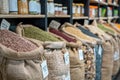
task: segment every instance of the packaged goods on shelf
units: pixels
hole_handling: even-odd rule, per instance
[[[106,8],[103,8],[102,6],[101,10],[101,14],[100,12],[101,16],[102,17],[106,17],[106,12],[107,12]],[[111,13],[110,12],[110,14],[111,14]]]
[[[111,17],[112,15],[112,7],[108,7],[108,16]]]
[[[98,16],[98,7],[96,6],[90,6],[89,9],[90,7],[90,11],[89,15],[92,19],[93,18]]]
[[[18,14],[18,0],[9,0],[9,10],[10,14]]]
[[[55,13],[54,9],[55,11],[54,7],[55,9],[54,4],[54,0],[47,0],[47,14],[50,15],[54,15],[54,11]]]
[[[28,5],[28,0],[18,0],[18,14],[28,14],[29,13],[28,10],[29,12]]]
[[[72,12],[74,17],[77,17],[84,16],[84,4],[79,4],[73,3],[73,12]]]
[[[118,16],[118,10],[116,9],[114,9],[114,16]]]
[[[108,3],[111,4],[112,4],[112,0],[108,0]]]
[[[43,59],[39,57],[43,57],[44,50],[42,45],[38,45],[34,42],[33,42],[21,37],[18,35],[10,31],[6,30],[0,30],[0,58],[1,58],[0,60],[1,64],[0,68],[1,74],[0,79],[3,80],[21,80],[19,79],[28,80],[43,80],[42,68],[41,66],[40,66],[44,59]],[[44,80],[47,80],[47,75],[46,78]],[[27,66],[24,66],[25,65]]]
[[[9,1],[7,0],[0,0],[0,13],[3,14],[9,14]]]
[[[29,13],[32,14],[37,14],[37,1],[35,0],[29,0]]]

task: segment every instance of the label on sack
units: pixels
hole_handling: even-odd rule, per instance
[[[10,24],[7,20],[3,19],[1,23],[0,29],[2,30],[5,29],[9,30]]]
[[[78,51],[79,55],[79,59],[82,60],[84,60],[84,55],[83,50],[79,49]]]
[[[88,25],[89,24],[89,20],[84,20],[84,25]]]
[[[66,74],[65,80],[71,80],[70,76],[70,72],[68,72],[67,76]]]
[[[114,61],[119,60],[119,53],[116,51],[114,55]]]
[[[47,61],[46,60],[42,62],[41,66],[42,68],[43,78],[46,78],[48,75],[49,74],[47,65]]]
[[[101,57],[102,55],[102,46],[100,44],[98,53]]]
[[[70,63],[69,56],[69,52],[67,51],[64,55],[64,60],[66,65],[68,65]]]
[[[49,27],[56,29],[58,29],[61,24],[58,22],[54,20],[53,19],[49,25]]]

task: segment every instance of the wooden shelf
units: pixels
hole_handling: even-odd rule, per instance
[[[118,16],[114,16],[115,17],[112,17],[116,19],[120,17]]]
[[[84,17],[73,17],[74,20],[84,19],[88,19],[88,17],[86,16],[82,16]]]
[[[90,3],[95,3],[93,4],[97,3],[98,5],[99,1],[90,1]]]
[[[108,19],[113,19],[115,17],[108,17]]]
[[[101,2],[100,0],[99,4],[102,5],[107,5],[109,4],[105,2]]]
[[[0,14],[0,18],[44,18],[46,16],[44,15],[14,15],[10,14],[6,15]]]
[[[108,3],[108,6],[112,6],[119,7],[119,5],[118,4]]]
[[[48,15],[48,18],[70,18],[70,15]]]
[[[101,17],[98,19],[108,19],[108,17]]]
[[[100,19],[97,17],[93,18],[89,18],[89,20],[91,20]]]

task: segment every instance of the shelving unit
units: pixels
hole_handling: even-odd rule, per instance
[[[119,1],[118,5],[108,3],[107,0],[105,1],[107,2],[102,3],[104,2],[100,2],[100,0],[96,1],[86,0],[54,0],[55,3],[59,3],[65,5],[63,6],[67,6],[68,10],[68,15],[47,15],[47,0],[40,0],[42,12],[41,11],[41,15],[28,15],[30,14],[26,15],[10,15],[12,14],[6,15],[0,14],[0,20],[2,20],[4,18],[8,20],[12,25],[16,25],[20,22],[23,22],[25,24],[32,24],[39,27],[40,28],[44,30],[47,30],[47,28],[49,24],[52,21],[50,20],[55,20],[60,22],[62,24],[65,22],[69,22],[73,24],[76,22],[78,22],[82,24],[83,24],[85,20],[89,20],[91,21],[95,19],[97,19],[95,20],[101,19],[105,20],[112,19],[112,20],[117,19],[117,20],[120,24],[120,1]],[[78,17],[73,17],[72,8],[73,6],[72,5],[73,1],[75,3],[83,3],[84,5],[84,16]],[[107,15],[108,11],[108,9],[105,17],[101,17],[99,13],[99,8],[102,7],[103,7],[107,9],[109,7],[113,7],[113,11],[114,9],[118,9],[119,10],[119,14],[118,16],[114,16],[114,12],[112,12],[112,16],[110,17]],[[98,13],[97,17],[94,18],[90,18],[89,15],[89,6],[92,5],[98,6]]]

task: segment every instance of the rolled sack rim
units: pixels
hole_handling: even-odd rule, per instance
[[[4,57],[17,60],[31,59],[41,58],[40,57],[40,55],[44,53],[44,50],[42,46],[39,46],[38,48],[31,51],[25,52],[18,52],[12,49],[8,48],[5,46],[1,44],[0,45],[0,54]]]

